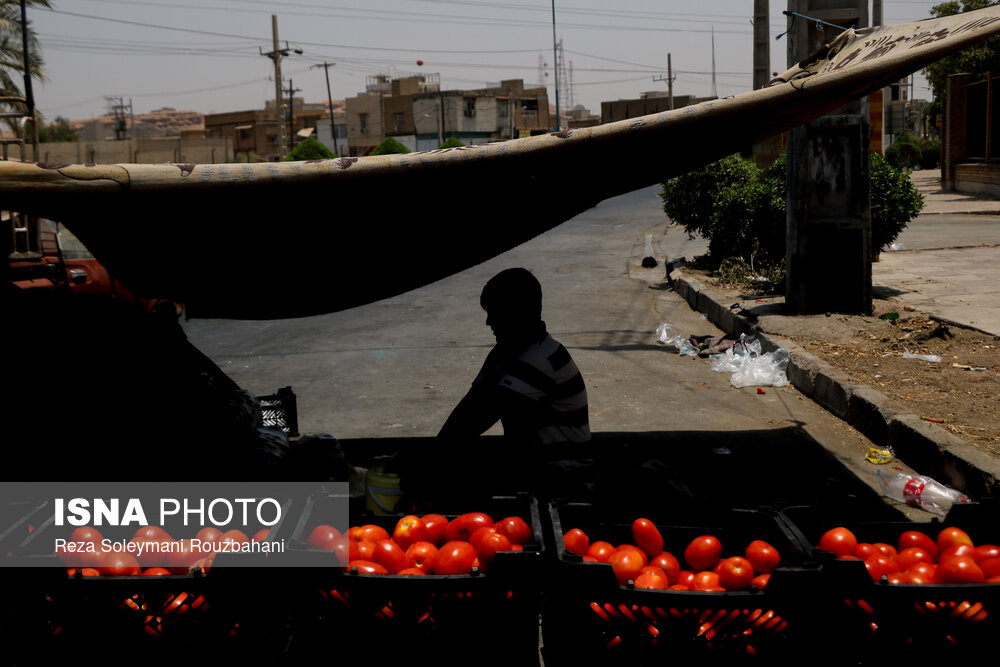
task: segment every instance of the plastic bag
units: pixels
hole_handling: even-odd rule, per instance
[[[786,372],[789,356],[788,351],[782,348],[761,355],[760,342],[755,339],[747,340],[743,333],[738,344],[712,360],[712,371],[731,373],[730,382],[734,387],[761,386],[784,386],[789,384]]]
[[[964,503],[969,502],[969,498],[957,490],[942,484],[927,476],[899,472],[894,475],[890,475],[879,469],[876,475],[884,494],[898,501],[904,502],[909,505],[921,508],[940,515],[945,516],[954,503]]]
[[[925,361],[930,362],[936,363],[941,361],[941,357],[937,355],[929,355],[911,354],[907,348],[902,355],[904,359],[917,359]]]
[[[668,323],[663,323],[656,329],[657,339],[660,343],[672,345],[677,349],[680,356],[693,356],[697,355],[697,350],[690,340],[679,333],[679,331],[672,325]]]

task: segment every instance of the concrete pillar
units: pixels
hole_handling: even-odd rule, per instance
[[[867,97],[788,133],[786,268],[786,303],[790,311],[797,314],[832,312],[870,314],[872,309],[871,282],[870,129]],[[868,21],[867,2],[856,0],[789,0],[789,10],[840,26],[864,27]],[[791,65],[823,46],[839,33],[839,29],[798,18],[790,25],[788,58]]]
[[[964,160],[966,151],[966,122],[967,88],[971,78],[971,74],[956,74],[948,77],[946,87],[942,144],[942,190],[947,191],[955,191],[955,167]]]

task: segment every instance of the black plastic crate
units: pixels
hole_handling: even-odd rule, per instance
[[[495,497],[484,506],[468,507],[468,511],[484,512],[496,521],[508,516],[521,516],[533,529],[533,538],[522,551],[498,552],[488,572],[463,575],[364,575],[333,565],[326,567],[298,567],[286,570],[286,586],[295,593],[292,603],[294,634],[289,653],[292,664],[331,655],[331,645],[337,658],[367,658],[379,665],[413,657],[415,648],[421,656],[475,656],[475,661],[490,664],[535,664],[538,659],[538,628],[542,566],[546,552],[537,500],[528,494]],[[324,507],[327,501],[319,495],[308,505],[295,530],[291,552],[315,556],[307,544],[309,532],[316,525],[327,523]],[[382,526],[391,534],[401,515],[366,515],[353,519],[360,525],[370,523]]]
[[[290,437],[298,437],[297,397],[290,386],[278,389],[275,394],[258,397],[260,406],[263,427],[275,428],[284,432]]]
[[[841,559],[818,549],[820,538],[827,530],[841,526],[848,528],[860,543],[886,543],[896,547],[900,533],[911,530],[924,531],[933,541],[944,527],[954,526],[966,531],[976,544],[1000,544],[1000,518],[995,501],[955,505],[944,520],[936,518],[923,522],[905,520],[868,519],[854,515],[846,516],[834,510],[801,506],[784,508],[779,515],[824,572],[823,585],[815,601],[826,616],[825,624],[831,636],[839,637],[839,641],[831,643],[832,657],[855,660],[857,664],[880,664],[887,659],[952,659],[984,655],[993,648],[1000,628],[1000,584],[905,584],[874,581],[861,560]]]
[[[810,612],[797,605],[797,592],[819,580],[821,572],[806,563],[800,547],[773,513],[753,510],[714,511],[707,515],[679,516],[668,506],[655,513],[608,516],[607,511],[591,504],[555,501],[548,506],[556,558],[552,561],[543,614],[543,654],[547,665],[575,664],[611,660],[621,664],[658,664],[682,659],[726,663],[750,658],[787,659],[809,641]],[[722,543],[724,557],[742,555],[752,539],[766,540],[781,552],[782,560],[765,589],[724,592],[638,589],[619,585],[609,564],[588,562],[564,549],[563,532],[580,527],[592,541],[601,540],[614,544],[632,543],[631,524],[641,515],[655,522],[664,539],[664,550],[674,555],[684,569],[684,550],[691,540],[703,534],[714,534]]]

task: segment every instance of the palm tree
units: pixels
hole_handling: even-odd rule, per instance
[[[21,0],[0,0],[0,96],[23,96],[22,88],[24,77],[22,30],[21,19]],[[29,51],[29,71],[34,79],[44,80],[43,63],[40,53],[40,45],[33,31],[29,19],[27,31]],[[24,0],[26,6],[51,8],[50,0]],[[11,125],[15,121],[8,121]]]

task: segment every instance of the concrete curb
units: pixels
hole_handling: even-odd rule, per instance
[[[974,499],[990,496],[1000,497],[1000,463],[992,456],[970,445],[944,428],[905,411],[885,395],[868,386],[853,383],[847,375],[788,340],[763,333],[758,326],[719,302],[721,297],[682,270],[683,258],[668,263],[667,275],[677,294],[730,336],[753,335],[759,339],[764,353],[781,347],[789,351],[790,360],[786,371],[791,384],[809,398],[868,437],[874,444],[891,446],[899,459],[918,472],[967,493]]]

